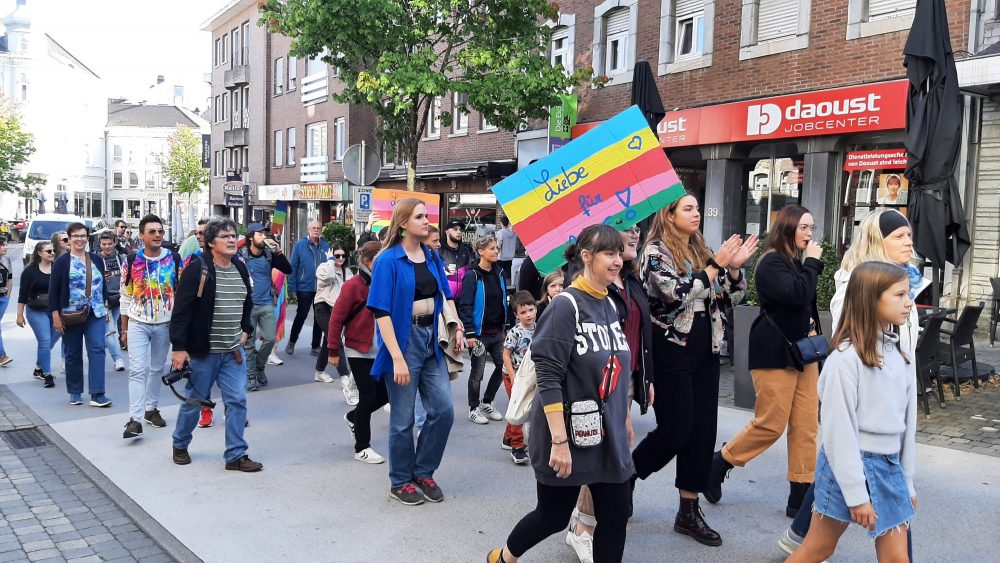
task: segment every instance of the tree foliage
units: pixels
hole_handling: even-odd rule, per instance
[[[35,151],[32,134],[23,129],[19,111],[7,99],[0,99],[0,191],[11,192],[18,192],[33,197],[32,186],[44,184],[44,180],[36,176],[22,174],[20,169]]]
[[[177,131],[168,138],[169,151],[166,156],[160,155],[159,162],[164,180],[173,184],[174,192],[180,194],[189,194],[200,191],[210,180],[209,170],[202,167],[202,136],[187,126],[178,126]]]
[[[353,228],[335,221],[332,221],[325,224],[323,230],[323,238],[332,245],[334,243],[340,243],[348,253],[355,251],[355,234]]]
[[[408,164],[408,187],[413,190],[419,142],[427,127],[430,107],[435,97],[461,93],[469,100],[458,107],[463,113],[475,108],[492,124],[512,132],[528,119],[547,117],[548,108],[558,102],[558,95],[592,74],[592,69],[582,69],[568,77],[562,67],[554,67],[546,54],[551,31],[543,21],[557,18],[558,5],[548,0],[357,0],[350,2],[332,2],[328,0],[261,0],[261,25],[293,39],[291,54],[301,57],[320,57],[337,71],[344,89],[332,97],[341,102],[366,106],[374,112],[379,122],[378,136],[392,155],[402,157]],[[441,128],[449,127],[454,117],[450,111],[441,111]]]

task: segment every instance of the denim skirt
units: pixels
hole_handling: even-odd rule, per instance
[[[866,479],[866,485],[877,518],[875,530],[867,532],[873,539],[904,524],[908,524],[915,514],[909,495],[898,454],[881,454],[866,452],[860,452]],[[847,505],[840,487],[835,478],[825,451],[821,448],[818,455],[814,482],[815,496],[813,508],[816,513],[847,523],[852,523],[850,509]]]

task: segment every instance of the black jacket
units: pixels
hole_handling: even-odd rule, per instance
[[[819,259],[807,258],[802,264],[772,252],[764,256],[759,262],[754,278],[761,310],[751,327],[749,337],[749,369],[785,369],[793,365],[785,344],[785,339],[792,343],[807,336],[810,319],[815,319],[817,329],[819,325],[816,297],[818,278],[823,269],[823,263]],[[765,310],[783,334],[777,332],[764,316]]]
[[[174,352],[185,351],[192,357],[205,357],[210,352],[209,336],[214,314],[214,304],[216,291],[215,266],[210,256],[201,255],[198,259],[194,259],[183,269],[175,295],[175,302],[170,323],[170,337]],[[239,259],[232,260],[245,284],[247,292],[243,307],[241,323],[242,329],[246,334],[253,334],[254,328],[250,321],[252,306],[252,289],[247,268]],[[197,296],[203,269],[205,273],[205,281],[201,297]]]
[[[626,294],[635,300],[639,311],[640,321],[640,337],[641,355],[637,371],[633,373],[632,381],[635,401],[639,404],[641,414],[646,414],[649,405],[647,389],[654,381],[653,357],[651,349],[653,327],[648,299],[644,291],[642,283],[633,272],[628,272],[624,276]],[[621,324],[624,330],[627,313],[627,303],[623,300],[616,287],[609,287],[609,294],[618,310]],[[637,350],[632,350],[632,354],[638,354]]]

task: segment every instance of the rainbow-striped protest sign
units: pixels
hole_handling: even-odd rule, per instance
[[[683,196],[683,186],[641,111],[633,106],[549,155],[495,185],[493,191],[540,273],[552,272],[564,263],[563,252],[585,226],[602,222],[624,230]]]

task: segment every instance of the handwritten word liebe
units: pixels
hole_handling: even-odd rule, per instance
[[[541,170],[541,179],[531,180],[537,184],[544,184],[548,188],[544,196],[545,200],[549,202],[553,201],[560,193],[570,190],[581,181],[589,176],[584,167],[582,166],[574,170],[567,171],[565,167],[561,167],[562,174],[550,180],[550,172],[547,170]]]

